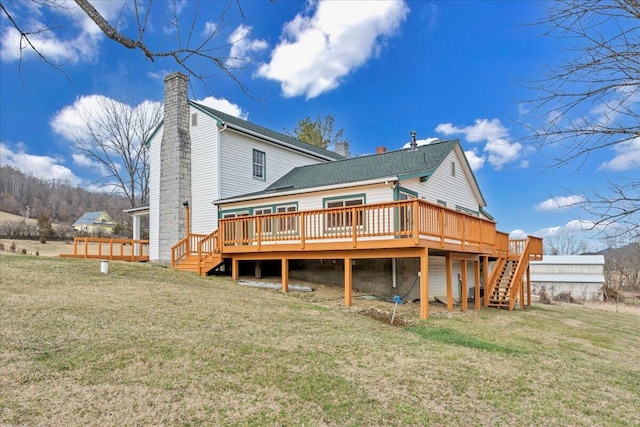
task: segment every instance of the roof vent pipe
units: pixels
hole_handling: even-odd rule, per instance
[[[410,133],[411,137],[411,141],[410,146],[411,150],[414,151],[417,149],[416,135],[416,131],[411,131]]]

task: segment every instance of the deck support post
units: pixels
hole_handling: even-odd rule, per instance
[[[488,307],[489,301],[488,295],[489,285],[490,287],[489,280],[489,269],[488,256],[484,256],[482,257],[483,267],[483,284],[485,292],[484,299],[484,303],[485,307]]]
[[[467,296],[468,291],[467,276],[467,260],[461,260],[461,296],[460,294],[461,302],[461,307],[462,311],[467,311],[468,305],[467,299],[468,295]]]
[[[428,250],[426,247],[423,254],[420,257],[420,318],[424,320],[428,318],[429,314],[428,287]]]
[[[352,303],[352,265],[351,258],[344,258],[344,275],[345,297],[345,305],[350,307]]]
[[[524,278],[520,279],[520,309],[523,310],[524,310],[525,302],[525,291],[524,286],[525,288]]]
[[[531,306],[531,280],[530,265],[528,265],[527,270],[527,305],[530,306]]]
[[[288,259],[284,258],[282,260],[281,274],[282,284],[282,292],[287,294],[288,290],[289,270]]]
[[[254,269],[254,275],[256,279],[260,279],[262,278],[261,261],[256,261]]]
[[[450,252],[447,252],[445,258],[446,281],[447,301],[447,307],[448,311],[452,311],[453,309],[452,281],[452,262]]]
[[[235,258],[232,258],[232,279],[234,280],[238,280],[239,276],[239,260]]]
[[[481,307],[480,298],[480,261],[474,261],[474,299],[475,311],[479,311]]]

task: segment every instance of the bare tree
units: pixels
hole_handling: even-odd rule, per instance
[[[222,74],[236,82],[245,93],[250,94],[233,72],[247,64],[246,57],[236,57],[223,53],[239,40],[229,41],[223,37],[229,26],[237,22],[244,23],[244,13],[238,0],[216,3],[218,16],[213,19],[208,13],[205,20],[201,15],[202,0],[187,2],[175,1],[155,3],[151,0],[141,0],[114,2],[109,7],[119,6],[119,10],[111,16],[102,13],[87,0],[74,0],[75,3],[67,3],[56,0],[40,0],[20,1],[1,0],[0,10],[5,16],[9,25],[18,32],[21,65],[24,50],[35,53],[40,59],[64,73],[63,65],[47,55],[42,43],[49,34],[65,32],[69,20],[75,19],[78,11],[85,15],[110,39],[126,49],[138,51],[151,62],[164,58],[170,59],[191,76],[201,81],[208,87],[207,79]],[[173,34],[167,39],[152,43],[146,37],[152,21],[152,11],[166,6],[166,22],[153,22],[165,26],[165,32]],[[133,16],[133,25],[125,16],[129,11]],[[35,20],[34,16],[45,17],[45,22]],[[121,25],[126,20],[128,25]]]
[[[105,185],[114,186],[114,192],[124,194],[132,207],[146,205],[149,191],[149,176],[148,151],[145,143],[162,119],[162,107],[160,103],[145,102],[134,108],[127,104],[105,97],[96,97],[98,106],[95,110],[79,103],[78,111],[81,121],[80,125],[68,129],[68,133],[71,137],[75,150],[101,170],[103,176],[97,181]]]
[[[549,255],[578,255],[585,252],[587,249],[586,243],[580,239],[577,235],[569,230],[564,229],[559,231],[555,234],[544,239],[544,254]]]
[[[625,289],[634,291],[640,289],[640,240],[629,243],[625,242],[614,236],[610,236],[605,239],[608,246],[607,252],[605,255],[605,272],[614,288],[619,289]]]
[[[550,68],[548,76],[535,87],[542,93],[533,103],[537,120],[529,125],[532,139],[540,147],[552,147],[555,154],[551,167],[574,166],[579,169],[594,151],[612,149],[621,156],[638,148],[640,138],[640,3],[635,0],[562,0],[544,3],[548,10],[546,19],[541,23],[547,30],[546,35],[571,43],[572,57],[558,66]],[[619,234],[634,238],[640,236],[640,183],[636,174],[631,174],[624,183],[610,182],[610,194],[593,194],[583,205],[596,219],[594,227],[624,224],[616,229]]]

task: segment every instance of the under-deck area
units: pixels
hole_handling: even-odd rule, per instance
[[[239,262],[273,260],[281,263],[282,292],[288,292],[290,261],[297,260],[341,259],[344,266],[344,304],[352,305],[353,263],[358,259],[419,258],[420,318],[428,318],[429,284],[429,256],[436,254],[445,258],[447,308],[453,309],[453,263],[459,263],[461,286],[460,298],[462,309],[467,310],[468,289],[472,284],[475,309],[481,309],[480,291],[484,288],[484,305],[513,309],[516,301],[521,301],[520,307],[530,303],[530,296],[525,302],[525,278],[529,275],[528,260],[542,258],[542,240],[534,237],[510,242],[508,234],[496,230],[495,222],[420,200],[402,201],[309,211],[292,212],[219,219],[219,229],[208,235],[190,234],[172,248],[172,267],[204,274],[221,266],[225,259],[230,263],[232,278],[238,279]],[[472,278],[467,276],[471,264]]]

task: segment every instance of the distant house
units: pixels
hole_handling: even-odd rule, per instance
[[[78,232],[82,232],[90,234],[112,234],[116,224],[106,211],[97,211],[95,212],[88,212],[82,215],[73,225],[74,229]]]
[[[563,255],[555,256],[545,255],[543,260],[530,262],[531,280],[532,293],[538,294],[543,286],[548,294],[552,297],[562,293],[570,293],[573,298],[583,301],[588,300],[602,300],[602,288],[605,282],[604,275],[604,255]]]

